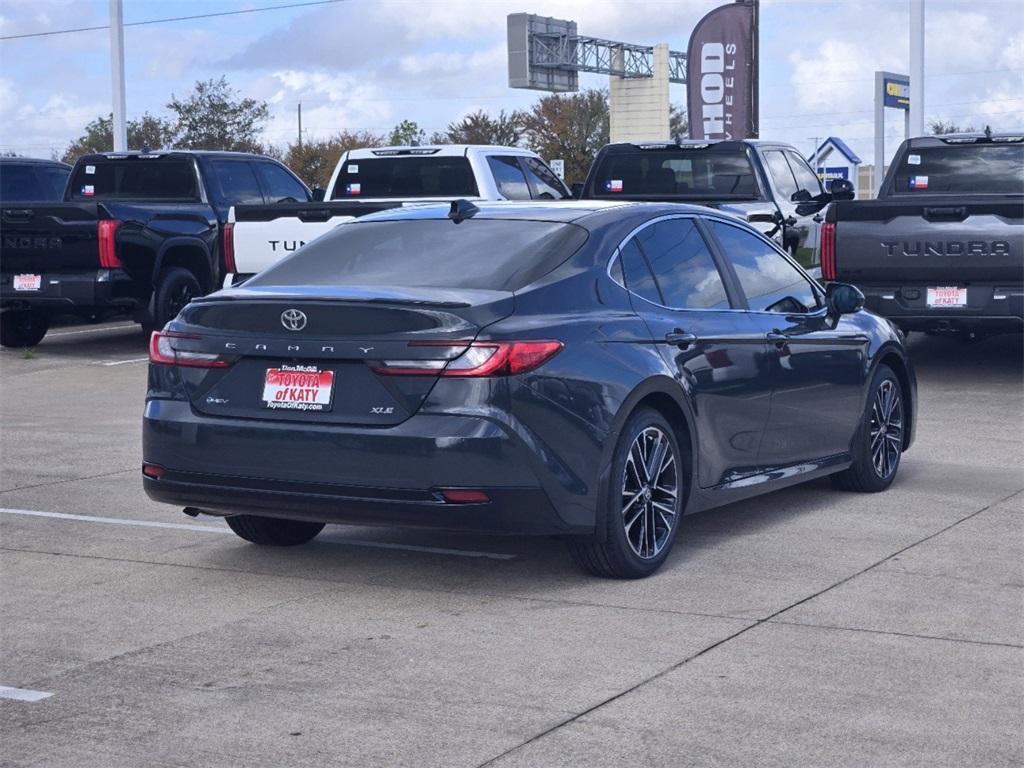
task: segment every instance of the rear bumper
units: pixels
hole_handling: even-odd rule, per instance
[[[0,308],[27,308],[47,310],[53,313],[73,313],[98,308],[107,308],[121,304],[128,310],[137,304],[125,289],[132,283],[131,278],[121,270],[97,269],[81,272],[41,273],[41,288],[37,291],[16,291],[13,287],[13,277],[15,273],[4,271],[0,277]]]
[[[144,490],[155,500],[218,515],[244,513],[331,523],[380,524],[505,533],[545,534],[590,533],[594,526],[581,529],[561,518],[532,469],[533,462],[525,445],[491,419],[469,416],[419,414],[392,428],[362,428],[264,420],[223,419],[195,414],[187,402],[155,399],[147,402],[143,430],[143,462],[165,470],[159,480],[143,475]],[[478,488],[490,496],[488,503],[453,503],[444,500],[439,489]]]
[[[972,284],[968,286],[967,306],[937,308],[927,307],[927,285],[884,286],[860,285],[866,299],[866,307],[877,314],[888,318],[907,331],[957,330],[984,329],[982,330],[1017,332],[1024,330],[1024,290],[1021,286]]]

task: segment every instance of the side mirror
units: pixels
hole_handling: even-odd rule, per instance
[[[746,221],[752,224],[756,223],[773,224],[778,223],[780,216],[778,211],[763,211],[759,212],[751,212],[746,215]]]
[[[791,195],[790,201],[799,203],[811,201],[813,197],[809,191],[805,189],[799,189]]]
[[[575,199],[581,199],[584,191],[584,183],[580,182],[574,182],[570,187],[571,196]]]
[[[317,186],[312,189],[312,200],[318,202],[324,201],[326,193],[325,189],[321,187]]]
[[[853,200],[855,197],[855,192],[853,184],[849,180],[841,178],[834,178],[828,182],[827,191],[833,200]]]
[[[849,284],[832,282],[826,286],[826,301],[829,315],[836,317],[846,314],[852,314],[863,308],[865,301],[864,294],[856,287]]]

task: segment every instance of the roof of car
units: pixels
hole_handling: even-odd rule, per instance
[[[546,203],[540,202],[506,201],[474,201],[473,204],[480,210],[472,217],[480,219],[528,220],[567,223],[577,223],[591,216],[608,213],[613,211],[644,210],[651,214],[696,212],[713,214],[717,212],[704,207],[677,203],[589,200],[584,201],[567,200]],[[447,219],[452,203],[425,203],[408,205],[387,210],[359,218],[353,223],[436,219]]]
[[[746,139],[675,139],[628,142],[622,142],[605,145],[601,151],[614,153],[642,149],[658,150],[663,149],[688,148],[701,148],[710,146],[725,145],[772,146],[792,147],[788,143],[771,140],[746,138]]]
[[[58,160],[39,158],[22,157],[18,156],[0,156],[0,162],[7,163],[34,164],[55,165],[70,169],[71,166]]]
[[[956,144],[1013,143],[1024,142],[1024,130],[1013,132],[963,132],[959,133],[916,137],[910,139],[910,146],[917,147]]]
[[[385,156],[396,157],[431,156],[464,156],[471,153],[482,152],[499,152],[510,154],[534,155],[534,153],[526,148],[494,145],[456,144],[433,144],[429,145],[400,145],[381,147],[366,147],[349,150],[348,157],[360,159]]]
[[[106,152],[94,153],[80,157],[79,160],[100,158],[113,159],[119,159],[131,157],[158,157],[175,155],[190,156],[223,157],[274,159],[264,155],[253,153],[231,151],[184,149],[157,149],[148,151],[132,150],[121,152]]]

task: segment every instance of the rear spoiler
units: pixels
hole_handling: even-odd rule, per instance
[[[308,202],[238,205],[231,207],[228,219],[229,223],[251,221],[269,222],[280,218],[296,218],[304,222],[322,222],[338,216],[347,216],[358,217],[402,206],[400,202],[388,202],[368,203],[344,201],[335,202]]]

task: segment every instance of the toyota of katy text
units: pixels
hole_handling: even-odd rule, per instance
[[[298,544],[312,539],[327,523],[387,524],[564,536],[577,562],[594,575],[644,577],[662,565],[678,535],[681,516],[829,474],[841,488],[878,492],[890,486],[915,432],[916,379],[901,336],[889,322],[864,310],[858,289],[837,283],[824,290],[774,243],[743,222],[710,209],[670,204],[587,202],[518,204],[457,202],[384,211],[339,227],[240,286],[194,300],[152,341],[143,433],[143,483],[150,498],[220,517],[242,538],[265,545]]]
[[[1024,131],[1013,134],[981,133],[907,139],[898,149],[876,200],[838,202],[829,208],[823,234],[822,277],[855,283],[865,294],[868,307],[909,331],[959,334],[963,338],[1024,330]]]

